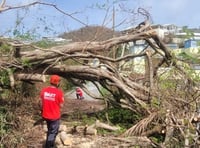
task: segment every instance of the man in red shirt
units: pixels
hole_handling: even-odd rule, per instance
[[[83,94],[83,92],[80,87],[76,87],[76,95],[77,99],[84,99]]]
[[[51,85],[47,87],[42,89],[40,93],[41,102],[42,112],[42,116],[45,121],[46,121],[47,125],[47,129],[48,129],[47,133],[46,142],[46,148],[49,148],[54,147],[56,136],[57,136],[60,124],[60,116],[61,118],[60,110],[63,105],[64,101],[64,96],[62,90],[58,89],[60,81],[60,77],[57,75],[52,75],[50,78],[50,83]]]

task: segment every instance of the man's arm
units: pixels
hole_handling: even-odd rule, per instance
[[[42,100],[43,96],[43,89],[40,93],[39,99],[38,100],[39,104],[39,108],[42,114],[43,106],[43,98]]]
[[[39,99],[39,103],[38,103],[41,110],[42,110],[42,101],[43,100]]]
[[[38,100],[38,104],[39,112],[38,110],[39,114],[42,114],[42,109],[43,111],[42,105],[42,101],[40,97]]]
[[[64,97],[62,97],[60,104],[60,109],[62,112],[62,109],[64,105]]]
[[[61,103],[60,106],[61,110],[63,108],[64,104],[65,103]]]

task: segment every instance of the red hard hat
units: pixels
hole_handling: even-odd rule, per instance
[[[58,85],[60,81],[60,77],[57,75],[52,75],[50,78],[50,83],[56,85]]]

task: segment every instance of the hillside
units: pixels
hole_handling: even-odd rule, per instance
[[[70,39],[74,42],[85,41],[102,41],[112,38],[114,36],[118,36],[121,34],[118,32],[113,32],[113,30],[105,27],[99,26],[85,26],[87,27],[80,28],[80,29],[69,32],[67,32],[63,34],[62,34],[58,37],[61,37],[65,39]]]

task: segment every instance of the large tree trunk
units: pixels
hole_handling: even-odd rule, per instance
[[[148,39],[149,44],[153,48],[154,48],[153,44],[158,43],[155,46],[163,48],[163,52],[164,58],[170,58],[169,53],[165,46],[161,42],[157,36],[154,30],[145,26],[145,30],[140,28],[140,32],[135,31],[131,33],[100,42],[80,42],[70,43],[65,45],[53,47],[49,49],[43,49],[33,46],[29,46],[35,49],[31,51],[21,50],[19,44],[11,44],[18,49],[17,59],[13,58],[8,61],[1,61],[1,67],[10,68],[15,68],[14,74],[15,80],[28,81],[45,81],[44,75],[48,75],[56,73],[67,79],[79,79],[84,81],[86,80],[100,83],[104,87],[112,93],[113,93],[113,87],[117,88],[123,97],[125,95],[129,103],[131,102],[135,104],[138,104],[148,112],[147,104],[149,99],[148,99],[150,92],[149,90],[152,90],[153,85],[152,76],[151,56],[149,53],[144,50],[142,53],[136,54],[125,55],[125,56],[114,59],[108,56],[104,56],[104,52],[107,53],[115,46],[119,46],[119,47],[123,44],[139,40],[144,40]],[[151,74],[148,78],[151,85],[147,86],[142,85],[142,83],[138,84],[131,80],[131,78],[123,74],[123,71],[119,71],[118,63],[122,61],[127,61],[133,59],[137,57],[147,57],[151,68],[149,74]],[[65,64],[68,60],[73,60],[79,62],[79,64],[71,66]],[[100,61],[99,65],[93,66],[92,63],[95,58]],[[24,65],[25,61],[26,61],[28,65],[31,65],[31,67]],[[151,42],[150,39],[154,40],[154,42]],[[25,47],[28,48],[27,44]]]

